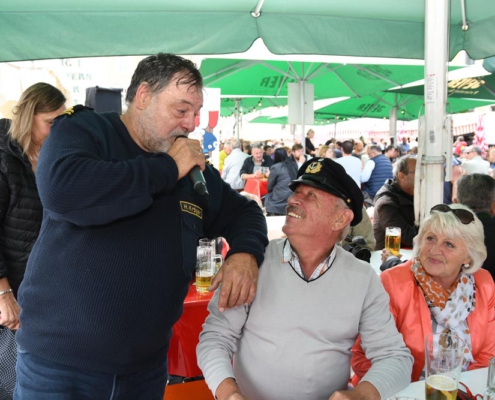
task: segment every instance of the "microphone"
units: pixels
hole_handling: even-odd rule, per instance
[[[194,190],[200,195],[208,197],[209,195],[207,188],[205,179],[203,174],[199,166],[195,166],[189,171],[188,175],[193,185]],[[181,136],[177,136],[176,140],[179,138],[188,138],[184,135],[179,135]]]
[[[200,195],[209,196],[204,176],[202,172],[198,166],[194,166],[190,171],[188,175],[193,185],[194,190]]]

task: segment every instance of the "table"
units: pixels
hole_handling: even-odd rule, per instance
[[[197,365],[196,352],[196,347],[199,341],[199,335],[202,329],[202,325],[208,315],[207,306],[214,293],[200,293],[196,291],[196,286],[191,284],[187,295],[184,302],[184,307],[183,314],[174,326],[168,354],[168,374],[185,377],[194,377],[202,375],[202,372]]]
[[[375,250],[377,251],[372,251],[371,254],[370,264],[377,274],[381,274],[380,266],[382,265],[381,258],[382,251],[380,250]],[[412,256],[412,249],[401,249],[400,252],[402,256],[401,260],[405,261],[410,259]]]
[[[213,400],[214,398],[211,392],[207,386],[204,380],[194,381],[185,383],[181,383],[167,386],[163,400],[189,400],[187,399],[196,400]]]
[[[487,382],[488,368],[483,368],[475,370],[469,371],[461,373],[460,382],[464,383],[471,391],[473,395],[480,394],[482,395],[486,387]],[[395,394],[400,395],[415,397],[421,400],[425,399],[425,381],[419,381],[412,383],[404,389]],[[459,388],[463,389],[462,384]]]
[[[249,178],[251,179],[247,179],[244,187],[244,191],[252,194],[256,196],[261,200],[262,196],[266,195],[268,192],[267,185],[268,187],[268,181],[267,179],[263,179]]]

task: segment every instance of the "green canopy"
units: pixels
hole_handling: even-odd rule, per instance
[[[215,88],[220,88],[222,96],[277,96],[288,97],[288,83],[303,81],[314,85],[314,100],[339,97],[351,97],[362,96],[384,90],[424,78],[424,67],[416,65],[364,65],[290,61],[274,61],[208,58],[202,61],[200,69],[206,87]]]
[[[287,106],[287,98],[280,98],[258,97],[246,97],[244,98],[222,98],[220,106],[221,108],[221,116],[225,117],[228,116],[234,115],[236,110],[236,106],[239,106],[239,111],[245,114],[253,111],[263,109],[268,107],[272,107]]]
[[[249,121],[249,123],[269,123],[274,124],[289,125],[288,117],[284,116],[280,117],[259,116]],[[347,120],[346,118],[336,120],[332,118],[328,118],[321,115],[322,116],[315,117],[315,121],[314,125],[325,125],[334,124],[337,122],[343,122]]]
[[[409,58],[422,59],[424,55],[424,34],[425,2],[421,0],[324,0],[271,0],[263,2],[256,0],[87,0],[83,1],[41,0],[1,0],[0,5],[0,61],[7,61],[72,57],[152,54],[160,51],[181,54],[223,54],[246,51],[257,38],[262,38],[269,50],[276,54],[315,54]],[[495,1],[490,0],[451,1],[449,52],[451,59],[464,48],[474,60],[495,55]],[[469,29],[463,30],[461,6],[464,2]],[[256,13],[257,4],[261,4],[260,13]]]
[[[488,75],[484,76],[474,77],[469,78],[457,79],[449,81],[447,86],[449,98],[466,98],[486,100],[490,100],[495,102],[495,75]],[[424,85],[416,85],[418,86],[413,86],[390,91],[393,93],[403,93],[420,95],[424,95]]]
[[[397,118],[401,120],[413,120],[424,114],[424,100],[423,96],[400,94],[387,92],[367,96],[360,98],[354,98],[335,103],[321,109],[315,110],[315,118],[334,118],[335,116],[344,117],[359,117],[382,118],[389,118],[390,110],[394,107],[398,107]],[[446,113],[456,113],[472,109],[478,107],[494,104],[495,101],[486,101],[462,98],[450,98],[446,108]]]

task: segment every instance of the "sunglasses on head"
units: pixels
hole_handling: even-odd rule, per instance
[[[434,211],[442,212],[444,213],[451,212],[459,219],[461,223],[466,225],[474,221],[474,215],[470,211],[463,209],[455,209],[451,208],[447,205],[443,204],[440,204],[435,206],[430,210],[430,214]]]

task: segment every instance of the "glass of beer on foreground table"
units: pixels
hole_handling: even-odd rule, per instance
[[[430,334],[425,336],[425,362],[426,380],[425,384],[426,396],[426,400],[456,400],[458,387],[462,365],[465,346],[465,342],[455,334]]]
[[[400,253],[401,235],[401,228],[397,227],[387,227],[385,234],[385,249],[389,251],[393,255],[397,255]]]
[[[213,257],[215,253],[215,242],[211,240],[207,239],[200,239],[198,248],[197,249],[196,280],[196,288],[197,292],[202,293],[206,293],[212,282],[213,278],[215,274],[215,262]]]

